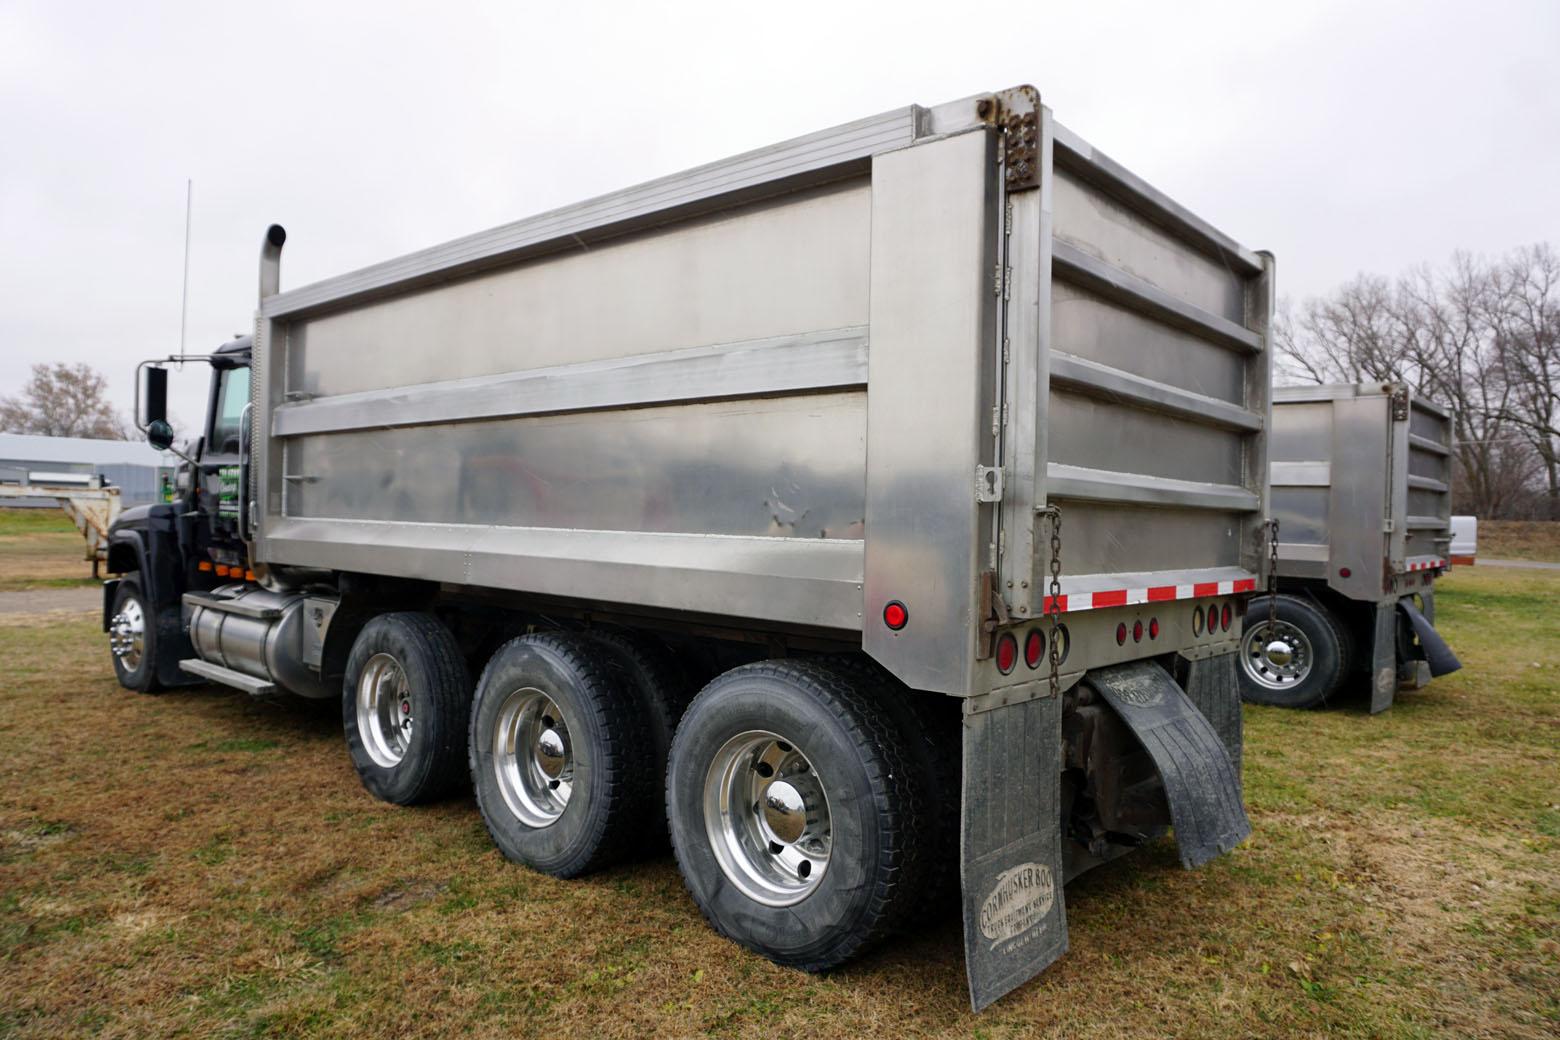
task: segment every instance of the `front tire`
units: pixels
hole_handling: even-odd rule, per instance
[[[925,886],[923,840],[933,822],[918,815],[926,800],[893,716],[856,682],[820,663],[773,661],[741,666],[715,679],[692,703],[677,730],[667,774],[667,807],[673,847],[688,890],[716,931],[780,964],[816,972],[837,967],[898,927]]]
[[[1336,694],[1344,679],[1346,662],[1344,636],[1327,612],[1309,599],[1283,594],[1276,597],[1275,626],[1268,625],[1269,599],[1265,596],[1252,599],[1245,615],[1240,656],[1242,699],[1248,703],[1305,710],[1322,704]]]
[[[138,579],[126,577],[120,581],[115,594],[109,630],[110,646],[116,677],[123,688],[142,693],[153,693],[163,688],[157,676],[158,628],[156,610],[142,591]]]
[[[456,637],[436,618],[422,612],[382,614],[367,623],[354,642],[344,677],[341,709],[348,752],[365,788],[378,799],[400,806],[431,801],[449,792],[463,777],[465,740],[470,702],[470,681]]]

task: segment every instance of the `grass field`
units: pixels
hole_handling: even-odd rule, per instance
[[[85,559],[86,543],[71,521],[59,509],[34,509],[0,508],[0,592],[97,584],[91,576],[91,562]]]
[[[1560,562],[1560,521],[1480,521],[1478,532],[1478,555],[1482,557]]]
[[[342,747],[339,718],[293,702],[261,702],[211,687],[140,697],[117,687],[94,619],[0,614],[0,1037],[724,1036],[1201,1037],[1555,1037],[1560,1022],[1560,574],[1477,568],[1455,572],[1440,588],[1441,626],[1467,667],[1373,718],[1354,705],[1310,714],[1248,707],[1246,784],[1255,834],[1241,849],[1194,873],[1180,870],[1168,841],[1086,876],[1066,889],[1072,951],[1046,974],[976,1018],[966,1009],[959,923],[952,908],[927,906],[920,930],[825,978],[783,970],[716,937],[704,924],[665,853],[576,882],[560,882],[507,863],[494,851],[468,798],[412,811],[379,804],[361,790]],[[28,580],[17,549],[38,533],[1,529],[0,565]]]

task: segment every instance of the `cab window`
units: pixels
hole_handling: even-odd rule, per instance
[[[228,370],[223,375],[218,397],[218,405],[214,415],[210,442],[211,450],[216,454],[237,455],[240,445],[240,421],[244,407],[249,403],[250,370],[247,366]]]

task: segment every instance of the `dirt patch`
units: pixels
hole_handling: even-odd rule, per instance
[[[101,612],[104,593],[99,585],[79,588],[49,588],[14,591],[0,591],[0,615],[38,615],[52,613],[68,613]],[[39,623],[28,620],[28,624]]]

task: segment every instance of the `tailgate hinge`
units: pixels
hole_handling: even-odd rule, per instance
[[[987,660],[993,655],[996,631],[1012,621],[1007,604],[997,589],[997,575],[993,569],[980,572],[978,594],[978,612],[981,620],[976,652],[976,660]]]
[[[1390,398],[1392,419],[1396,421],[1406,421],[1409,417],[1409,392],[1406,387],[1398,386],[1392,390]]]
[[[1040,183],[1039,120],[1041,101],[1038,91],[1032,86],[1025,85],[984,97],[977,102],[977,115],[1003,134],[1004,187],[1009,192],[1038,188]]]

